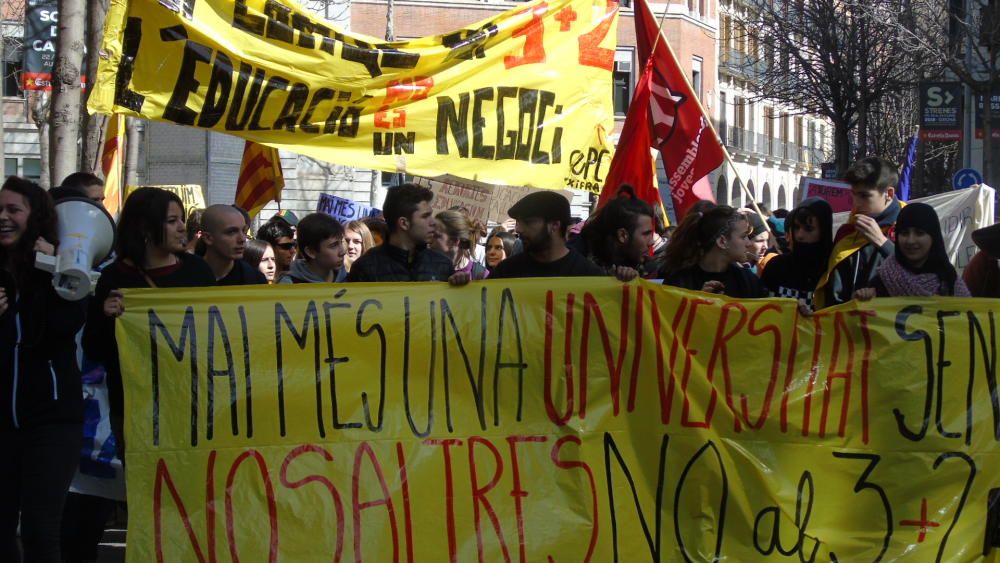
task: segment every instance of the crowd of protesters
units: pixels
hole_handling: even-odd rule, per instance
[[[125,307],[121,291],[126,288],[168,288],[225,285],[355,282],[443,282],[461,286],[475,281],[530,277],[612,276],[624,282],[640,277],[662,280],[665,285],[740,298],[782,297],[795,299],[804,313],[856,299],[908,296],[1000,296],[1000,233],[995,226],[977,231],[973,238],[981,250],[960,278],[947,256],[938,217],[932,207],[921,204],[902,205],[895,196],[896,168],[880,158],[866,158],[854,164],[847,173],[855,208],[846,224],[833,233],[833,212],[828,202],[814,197],[768,217],[756,211],[701,202],[675,227],[666,226],[662,213],[637,198],[628,185],[581,226],[574,227],[568,200],[558,192],[540,191],[529,194],[508,210],[514,229],[488,229],[459,208],[433,213],[433,191],[410,183],[389,188],[380,217],[343,224],[321,212],[298,218],[287,212],[272,217],[250,236],[248,214],[232,205],[215,205],[186,214],[179,196],[158,188],[139,188],[123,203],[112,261],[106,262],[90,301],[66,302],[53,289],[50,274],[34,267],[36,253],[54,254],[57,242],[55,201],[72,196],[102,203],[101,180],[90,174],[75,174],[48,192],[25,178],[9,177],[0,190],[0,433],[6,455],[0,461],[0,560],[42,562],[61,561],[60,520],[79,457],[82,437],[82,406],[78,344],[88,359],[104,363],[112,427],[119,455],[124,459],[124,407],[121,371],[114,326]]]

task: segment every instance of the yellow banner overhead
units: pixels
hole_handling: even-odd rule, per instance
[[[576,188],[599,192],[610,158],[604,135],[613,128],[611,85],[616,39],[618,3],[613,0],[538,0],[449,34],[412,40],[387,42],[336,28],[290,0],[114,0],[107,17],[96,84],[88,108],[99,113],[122,113],[227,133],[327,161],[429,177],[448,174],[485,183],[553,188]]]
[[[844,306],[801,319],[792,300],[737,301],[640,282],[623,285],[609,278],[570,284],[551,280],[487,281],[456,289],[442,284],[354,284],[127,291],[117,331],[125,389],[130,562],[171,561],[592,562],[755,561],[972,561],[994,558],[1000,539],[1000,403],[995,299],[881,300]]]

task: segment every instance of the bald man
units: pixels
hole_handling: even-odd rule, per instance
[[[218,285],[223,286],[257,284],[266,284],[266,279],[263,274],[242,260],[247,238],[246,234],[247,226],[245,217],[242,212],[230,205],[212,205],[207,208],[202,216],[202,225],[200,242],[204,251],[203,256],[215,275]]]

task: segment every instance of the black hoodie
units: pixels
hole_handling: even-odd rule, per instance
[[[833,243],[833,214],[831,206],[824,200],[813,197],[805,200],[794,209],[785,220],[786,229],[791,251],[775,257],[768,261],[761,275],[762,282],[771,296],[791,298],[802,301],[811,306],[815,287],[825,271]],[[794,243],[792,233],[796,221],[809,216],[816,217],[820,233],[819,241],[815,243]]]

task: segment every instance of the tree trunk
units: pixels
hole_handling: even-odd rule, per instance
[[[39,139],[40,173],[39,184],[46,188],[50,188],[50,176],[49,165],[50,161],[49,140],[49,121],[50,101],[48,92],[32,92],[29,96],[30,111],[32,120],[38,129]]]
[[[126,139],[125,146],[126,150],[125,161],[125,186],[134,185],[138,185],[138,171],[139,147],[141,136],[139,128],[139,118],[128,117],[126,120]]]
[[[834,122],[834,140],[835,160],[838,178],[842,178],[851,164],[849,128],[846,123]]]
[[[105,0],[90,0],[87,7],[86,60],[86,91],[83,96],[85,101],[93,90],[99,62],[98,54],[100,50],[107,7]],[[82,163],[81,170],[100,174],[100,156],[102,149],[103,134],[107,121],[107,117],[100,115],[88,115],[84,102],[81,112],[84,132],[82,150]]]
[[[79,169],[79,159],[78,140],[80,129],[81,91],[80,87],[81,69],[84,53],[85,5],[84,0],[59,0],[59,26],[52,80],[52,94],[50,128],[51,138],[50,181],[57,186],[65,177]]]

